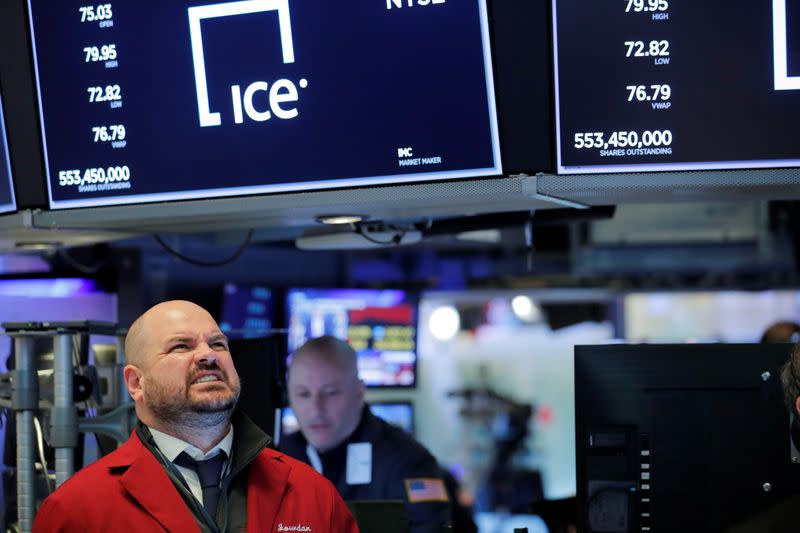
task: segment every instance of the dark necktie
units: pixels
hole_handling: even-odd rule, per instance
[[[198,476],[202,490],[203,506],[212,519],[216,521],[216,513],[220,490],[220,476],[226,456],[225,452],[221,452],[208,460],[196,461],[183,451],[175,460],[174,463],[184,467],[194,469]]]

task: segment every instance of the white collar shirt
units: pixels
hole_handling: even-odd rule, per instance
[[[171,462],[184,478],[192,494],[202,506],[203,502],[202,489],[197,472],[192,468],[188,468],[174,463],[175,459],[184,452],[196,461],[209,459],[224,451],[227,457],[222,470],[222,477],[229,471],[232,459],[233,428],[232,424],[227,434],[219,443],[206,453],[189,443],[175,437],[149,427],[149,429],[157,446],[166,459]]]

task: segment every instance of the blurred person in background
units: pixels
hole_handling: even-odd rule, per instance
[[[282,438],[280,445],[281,451],[310,464],[332,482],[345,500],[401,500],[405,502],[412,533],[445,531],[452,520],[450,500],[442,471],[433,456],[420,444],[404,431],[376,417],[365,402],[365,384],[359,379],[356,354],[349,344],[332,336],[324,336],[307,341],[293,354],[288,373],[288,392],[290,405],[299,423],[300,431]],[[470,528],[461,531],[475,531],[474,523]]]

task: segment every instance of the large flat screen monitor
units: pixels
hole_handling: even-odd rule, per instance
[[[28,0],[51,208],[122,204],[499,175],[501,171],[486,0],[432,1],[383,0],[359,2],[280,0],[206,1],[77,3]]]
[[[794,0],[779,0],[756,2],[649,0],[620,0],[612,3],[593,0],[552,0],[555,70],[557,135],[557,168],[559,173],[589,173],[674,170],[800,167],[800,152],[795,133],[800,111],[800,4]]]
[[[575,382],[578,530],[584,532],[722,532],[739,525],[738,531],[789,531],[795,529],[800,513],[798,466],[792,460],[789,426],[790,416],[782,401],[779,372],[792,347],[784,344],[701,344],[695,345],[626,345],[578,346],[575,350]],[[794,513],[795,521],[790,529],[771,529],[765,525],[780,518],[787,510]]]
[[[367,386],[410,387],[416,384],[416,307],[406,292],[398,290],[310,289],[292,289],[287,294],[287,315],[289,324],[288,345],[291,354],[309,339],[325,335],[331,335],[348,341],[358,355],[359,376]]]
[[[11,166],[3,110],[2,96],[0,93],[0,213],[10,212],[16,210],[16,204],[13,186]]]
[[[223,297],[219,327],[230,338],[250,338],[270,336],[273,332],[273,300],[272,291],[267,287],[232,283],[225,283],[223,290]]]

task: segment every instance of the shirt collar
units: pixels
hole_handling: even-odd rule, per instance
[[[233,426],[231,425],[228,432],[222,440],[207,453],[204,454],[199,448],[178,438],[159,431],[152,428],[148,428],[157,446],[167,460],[173,463],[179,454],[185,451],[189,456],[198,461],[213,457],[222,451],[226,453],[227,456],[230,460],[233,440]]]

